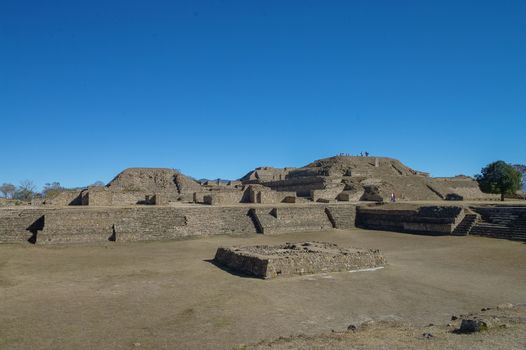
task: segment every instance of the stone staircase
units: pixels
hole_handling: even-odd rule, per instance
[[[476,235],[496,238],[511,239],[511,235],[510,228],[504,225],[500,224],[496,224],[484,221],[477,224],[472,228],[471,233],[472,235]]]
[[[339,229],[350,229],[355,227],[356,207],[343,206],[339,205],[335,205],[333,206],[329,206],[324,209],[333,227]]]
[[[478,215],[474,213],[466,213],[463,219],[455,228],[452,233],[452,235],[459,236],[464,236],[469,235],[472,229],[476,223],[479,219],[479,215]]]
[[[488,237],[515,240],[526,241],[526,208],[515,208],[497,207],[493,208],[474,208],[481,216],[481,219],[475,223],[471,230],[470,234]]]
[[[512,234],[513,232],[512,239],[515,240],[526,241],[526,215],[523,215],[514,221],[511,228],[512,228]]]
[[[259,223],[256,227],[258,232],[266,234],[271,234],[308,231],[324,230],[333,228],[333,224],[330,220],[324,208],[320,206],[308,206],[310,207],[286,208],[256,208],[252,213],[254,223]]]
[[[256,212],[256,209],[252,208],[248,211],[248,213],[247,215],[249,216],[253,223],[257,233],[264,233],[264,229],[262,225]]]

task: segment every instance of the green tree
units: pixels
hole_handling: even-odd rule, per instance
[[[501,200],[504,201],[504,194],[512,194],[519,190],[521,186],[522,174],[512,166],[503,161],[497,161],[488,165],[481,170],[481,174],[475,175],[477,181],[481,190],[486,193],[501,194]]]
[[[4,184],[0,185],[0,191],[3,195],[4,198],[12,198],[16,190],[16,186],[10,183],[2,183]]]

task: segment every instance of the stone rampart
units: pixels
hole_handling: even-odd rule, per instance
[[[33,209],[19,210],[13,209],[0,211],[0,242],[23,242],[32,237],[33,233],[28,229],[38,221],[40,226],[36,228],[36,243],[74,243],[115,240],[120,241],[155,240],[175,239],[190,236],[195,236],[219,234],[235,234],[256,233],[256,229],[248,213],[249,208],[223,207],[185,207],[181,208],[167,207],[142,206],[125,208],[114,207],[106,208],[92,208],[84,207],[45,209],[39,210]]]
[[[354,228],[355,207],[350,205],[335,205],[331,206],[315,205],[309,205],[298,207],[279,207],[273,208],[269,207],[261,208],[255,208],[254,212],[257,221],[261,228],[261,233],[268,234],[275,234],[291,232],[306,231],[324,230],[332,228]]]
[[[356,215],[356,225],[363,228],[379,230],[416,233],[434,235],[442,235],[451,234],[464,217],[464,211],[463,207],[451,206],[417,206],[408,208],[392,209],[397,207],[392,206],[388,208],[376,207],[358,207]]]
[[[31,229],[31,226],[41,218],[47,210],[43,209],[2,209],[0,212],[0,243],[6,243],[23,242],[31,238],[32,234],[29,230]]]
[[[279,207],[263,206],[254,207],[249,205],[237,206],[192,206],[172,207],[144,206],[122,207],[89,207],[83,206],[60,208],[0,209],[0,242],[24,242],[32,238],[38,244],[97,242],[98,241],[127,241],[175,239],[193,236],[204,236],[218,234],[231,234],[272,233],[307,231],[333,228],[349,228],[354,226],[354,206],[340,205],[327,206],[314,204],[304,205],[293,204],[289,206],[283,205]],[[248,214],[251,209],[260,213],[263,230],[257,226],[253,216]],[[277,217],[269,218],[265,216],[273,210],[277,211]],[[330,220],[326,210],[330,210],[333,214]]]
[[[283,208],[257,208],[255,212],[262,228],[262,233],[267,234],[274,234],[290,232],[306,231],[323,230],[333,228],[332,224],[326,214],[323,207],[306,207],[290,209],[292,208]]]

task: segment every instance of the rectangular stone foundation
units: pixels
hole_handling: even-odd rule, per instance
[[[219,247],[213,260],[218,264],[241,274],[254,276],[265,279],[329,272],[348,271],[379,267],[386,264],[385,258],[381,255],[379,250],[371,249],[351,249],[339,248],[336,244],[323,242],[303,242],[299,243],[289,243],[272,246],[265,245],[242,247]]]

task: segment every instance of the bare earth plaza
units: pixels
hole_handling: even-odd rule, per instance
[[[500,195],[482,193],[476,180],[469,177],[433,178],[424,172],[416,171],[391,158],[339,156],[314,161],[302,168],[259,167],[235,181],[197,181],[172,169],[138,168],[124,170],[106,185],[58,193],[55,197],[23,205],[5,205],[0,211],[0,285],[3,298],[0,311],[0,347],[5,349],[138,348],[156,349],[305,348],[380,348],[387,342],[394,349],[447,348],[460,349],[472,347],[522,349],[526,343],[525,275],[526,205],[517,194],[502,203]]]
[[[526,0],[68,0],[0,0],[0,350],[526,350]]]

